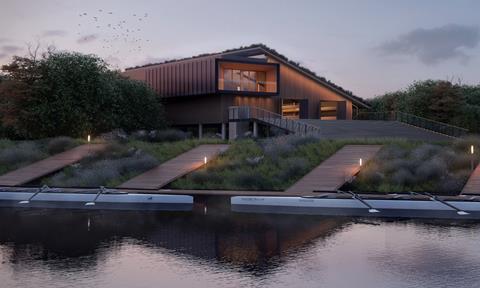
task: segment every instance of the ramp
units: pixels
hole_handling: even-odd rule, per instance
[[[60,153],[26,166],[7,173],[1,176],[0,177],[0,185],[9,186],[15,186],[22,185],[50,174],[57,171],[82,159],[90,154],[95,153],[104,149],[107,146],[103,144],[84,144],[64,152]]]
[[[201,167],[204,163],[204,157],[211,159],[218,155],[218,154],[227,150],[230,145],[224,144],[209,144],[207,145],[201,145],[170,160],[160,165],[121,184],[116,188],[129,189],[158,189],[165,185],[186,174]]]
[[[291,193],[310,194],[314,191],[320,191],[331,192],[335,191],[358,172],[360,168],[359,161],[361,157],[364,164],[370,159],[381,149],[382,145],[346,145],[330,157],[324,161],[310,172],[285,191]]]
[[[391,138],[417,140],[433,142],[434,141],[451,141],[455,138],[446,135],[407,124],[402,122],[396,121],[366,120],[329,120],[307,119],[303,119],[303,121],[319,128],[323,139],[331,139],[376,138]]]
[[[480,194],[480,164],[479,164],[470,176],[468,180],[461,193],[462,194]]]

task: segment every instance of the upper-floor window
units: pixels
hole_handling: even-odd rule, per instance
[[[258,71],[249,71],[230,69],[224,69],[223,82],[224,80],[224,86],[223,86],[225,90],[239,91],[266,92],[266,72]]]

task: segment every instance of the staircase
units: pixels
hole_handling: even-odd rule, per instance
[[[304,135],[320,135],[320,128],[297,119],[292,119],[286,118],[281,115],[258,107],[250,106],[230,106],[229,109],[229,121],[249,121],[253,120],[282,129],[295,134]]]

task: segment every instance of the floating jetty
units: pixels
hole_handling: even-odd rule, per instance
[[[248,213],[287,214],[333,216],[364,217],[409,218],[466,219],[480,219],[480,196],[462,196],[442,197],[429,194],[411,193],[407,194],[363,195],[348,192],[340,193],[325,193],[319,196],[303,197],[236,196],[231,198],[231,208],[233,212]]]
[[[360,194],[344,191],[314,193],[307,196],[289,195],[285,192],[279,191],[269,191],[262,195],[262,191],[221,191],[199,190],[135,190],[109,189],[101,187],[93,189],[61,188],[52,188],[44,186],[40,188],[24,187],[0,187],[0,207],[25,208],[48,208],[71,209],[106,210],[170,211],[201,211],[206,213],[208,206],[221,206],[223,210],[229,210],[240,213],[281,214],[359,217],[416,218],[480,220],[480,195],[439,196],[423,193],[388,194],[384,195],[374,194]]]
[[[56,188],[43,187],[41,188],[4,188],[0,190],[0,207],[27,208],[47,208],[70,209],[111,210],[143,210],[166,211],[191,211],[193,207],[193,197],[188,195],[148,194],[150,193],[131,193],[123,191],[108,189],[102,187],[98,189],[90,189],[80,190],[68,189],[68,191]]]

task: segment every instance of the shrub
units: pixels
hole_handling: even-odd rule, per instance
[[[69,137],[62,136],[50,139],[47,146],[47,150],[49,154],[56,154],[67,150],[73,148],[76,144],[75,140]]]
[[[392,174],[391,179],[394,184],[402,186],[409,185],[413,184],[415,182],[415,178],[413,174],[408,170],[403,168],[400,168]]]
[[[159,130],[151,131],[148,135],[148,140],[154,142],[169,142],[185,140],[189,138],[191,138],[191,133],[180,131],[182,130],[171,129],[168,129],[164,130]]]
[[[39,144],[35,142],[27,141],[29,142],[22,142],[18,145],[14,145],[3,148],[0,152],[0,174],[16,169],[33,162],[37,161],[46,157],[47,155],[41,148]]]
[[[46,181],[48,185],[60,187],[88,187],[109,186],[113,186],[120,183],[123,178],[127,178],[155,167],[158,163],[158,161],[150,155],[142,153],[136,153],[134,155],[122,158],[112,159],[105,159],[88,165],[75,167],[70,167],[68,171],[59,172]]]

